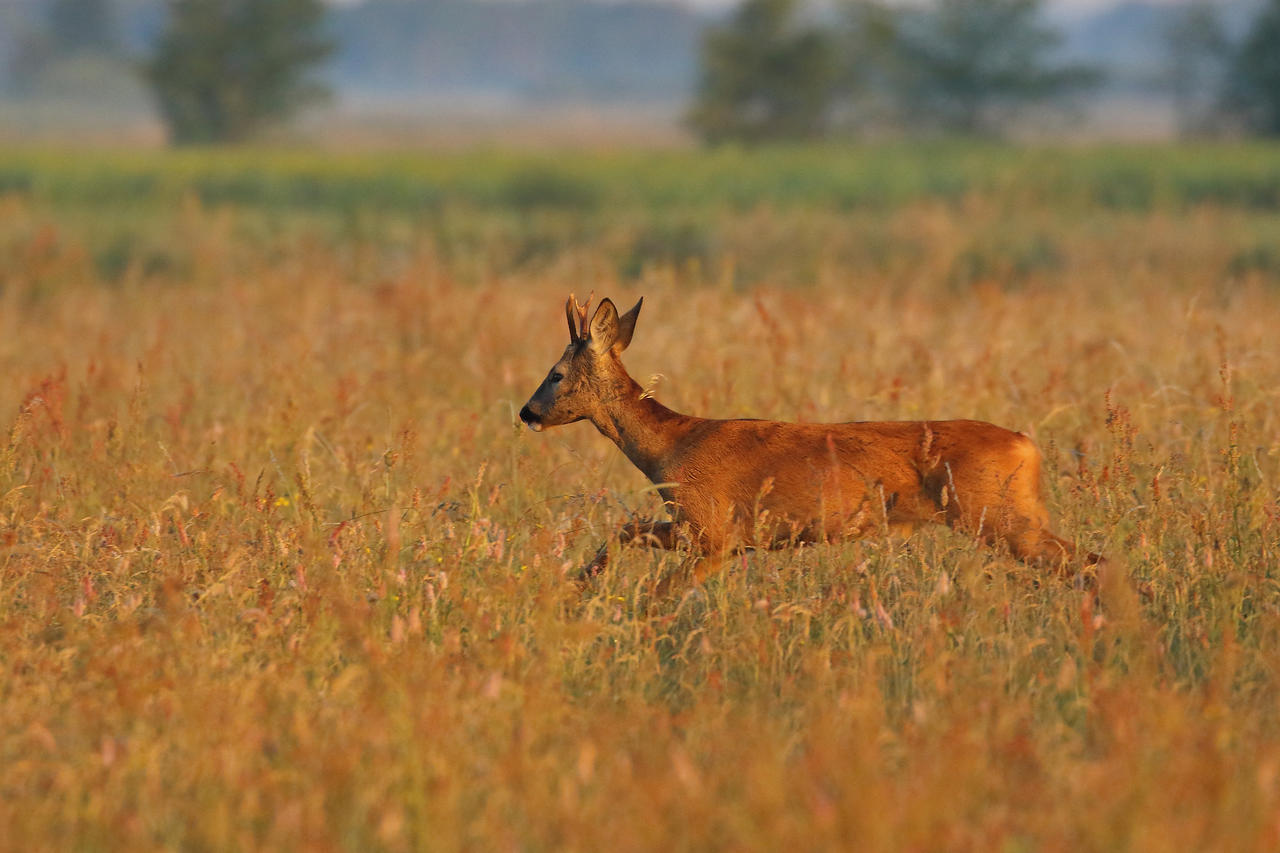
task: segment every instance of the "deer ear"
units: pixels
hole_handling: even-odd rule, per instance
[[[606,298],[601,301],[589,325],[589,338],[593,349],[601,353],[607,352],[619,339],[619,318],[616,308],[612,302]]]
[[[620,317],[618,323],[619,330],[617,340],[615,344],[620,351],[625,350],[630,344],[634,331],[637,318],[643,302],[642,297],[634,307]]]

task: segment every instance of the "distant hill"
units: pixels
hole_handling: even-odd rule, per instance
[[[687,5],[651,0],[624,0],[604,3],[587,0],[369,0],[360,4],[334,6],[329,24],[339,48],[325,73],[338,91],[355,95],[418,96],[504,95],[508,97],[614,101],[618,99],[684,99],[696,76],[696,54],[700,35],[710,18]],[[51,0],[0,0],[0,92],[13,90],[23,51],[52,49],[41,43]],[[164,0],[115,0],[115,36],[123,54],[144,55],[163,27]]]
[[[1181,10],[1182,4],[1146,2],[1142,0],[1125,0],[1082,17],[1066,19],[1060,23],[1065,36],[1064,55],[1103,68],[1107,74],[1107,90],[1159,92],[1166,87],[1170,63],[1167,35]],[[1235,35],[1242,34],[1256,10],[1259,0],[1225,0],[1216,4],[1227,32]]]
[[[334,83],[345,89],[383,94],[505,94],[517,97],[591,99],[673,99],[686,97],[695,76],[697,43],[708,18],[678,4],[634,1],[603,3],[574,0],[486,0],[433,0],[426,2],[373,0],[335,10],[330,18],[339,49],[330,71]]]

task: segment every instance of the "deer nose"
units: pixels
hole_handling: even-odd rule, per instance
[[[531,430],[538,432],[542,431],[543,425],[540,416],[536,415],[526,404],[520,411],[519,416],[522,422],[529,426]]]

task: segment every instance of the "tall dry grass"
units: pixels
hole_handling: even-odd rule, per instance
[[[1275,492],[1280,465],[1280,290],[1272,277],[1234,261],[1275,229],[1266,216],[1227,208],[1066,216],[1040,205],[1018,210],[980,198],[910,204],[889,213],[758,207],[722,216],[709,259],[645,265],[638,278],[621,278],[611,237],[555,249],[526,264],[445,252],[432,236],[411,231],[393,246],[290,229],[243,241],[246,213],[185,203],[153,235],[181,264],[126,264],[107,282],[76,215],[10,196],[0,209],[0,662],[0,845],[12,849],[453,849],[1268,850],[1280,846],[1280,513]],[[1045,450],[1048,500],[1062,535],[1120,558],[1153,595],[1141,602],[1117,585],[1101,602],[949,531],[745,557],[698,591],[650,606],[639,592],[679,556],[629,550],[582,601],[564,579],[627,514],[657,509],[643,477],[586,424],[535,435],[514,426],[514,414],[563,346],[562,298],[592,289],[622,302],[647,297],[627,365],[670,406],[697,414],[815,420],[978,417],[1031,433]]]

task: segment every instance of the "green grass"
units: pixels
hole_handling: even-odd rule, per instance
[[[645,209],[747,209],[761,205],[881,209],[925,200],[958,201],[972,194],[995,195],[1013,204],[1036,203],[1071,209],[1096,207],[1144,211],[1207,204],[1263,210],[1280,209],[1280,153],[1264,145],[1026,149],[938,142],[930,145],[841,148],[596,153],[524,154],[507,152],[346,154],[276,150],[93,153],[86,156],[11,149],[0,164],[0,191],[21,192],[54,203],[126,205],[167,204],[190,195],[205,203],[293,210],[349,212],[366,208],[416,215],[455,205],[483,208],[601,211],[628,205]]]
[[[1142,261],[1127,257],[1144,246],[1104,238],[1119,229],[1145,243],[1147,225],[1166,219],[1188,225],[1203,216],[1234,226],[1215,231],[1226,258],[1211,250],[1224,278],[1276,277],[1280,231],[1274,213],[1280,201],[1280,152],[1259,145],[1183,148],[1023,149],[949,144],[909,148],[803,149],[599,153],[562,157],[504,152],[340,155],[282,150],[79,153],[8,151],[0,159],[0,188],[11,188],[9,199],[46,218],[55,239],[71,239],[94,259],[96,276],[109,283],[130,275],[189,276],[201,240],[184,223],[208,229],[205,213],[214,212],[215,231],[237,251],[254,258],[297,250],[311,240],[361,249],[372,261],[431,248],[460,277],[472,283],[506,271],[550,270],[565,257],[591,257],[611,273],[633,281],[652,269],[673,268],[698,283],[812,283],[824,264],[897,274],[917,267],[940,236],[950,249],[952,236],[894,227],[892,213],[937,207],[939,224],[960,217],[973,220],[942,279],[962,290],[992,279],[1012,287],[1071,266],[1075,254],[1106,250],[1116,268]],[[1164,262],[1186,251],[1174,245],[1144,247]]]

